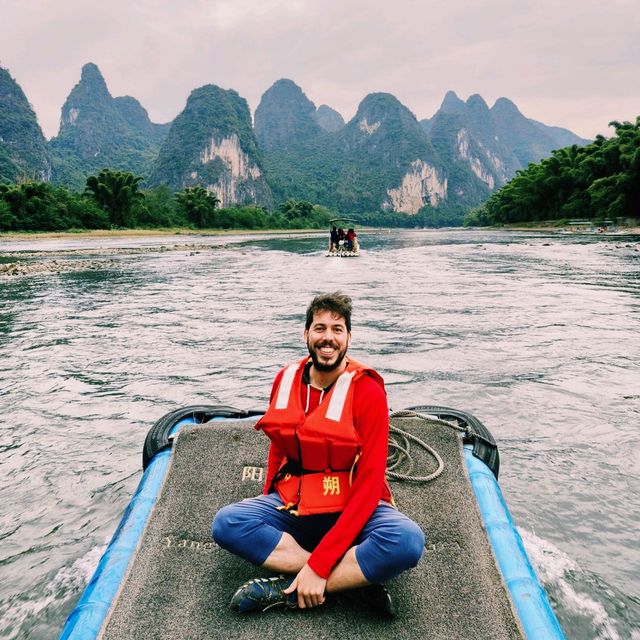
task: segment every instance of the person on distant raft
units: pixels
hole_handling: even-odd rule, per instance
[[[256,578],[240,586],[231,599],[231,609],[241,613],[264,611],[272,607],[311,608],[324,604],[327,594],[341,592],[384,616],[394,616],[393,604],[384,583],[419,563],[426,539],[419,526],[396,509],[385,475],[388,444],[389,416],[383,380],[377,372],[346,355],[351,342],[351,298],[339,292],[316,296],[307,308],[304,335],[309,355],[279,371],[273,383],[270,406],[255,426],[271,439],[263,495],[223,507],[212,522],[212,538],[221,547],[276,574],[269,578]]]
[[[339,239],[337,227],[334,225],[331,230],[330,233],[330,244],[329,251],[331,252],[338,249],[338,243]]]
[[[345,238],[345,249],[349,251],[354,251],[354,243],[356,235],[353,228],[348,228]]]

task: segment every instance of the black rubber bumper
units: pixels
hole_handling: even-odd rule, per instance
[[[447,407],[426,405],[408,407],[409,410],[434,416],[442,420],[453,422],[466,429],[466,433],[464,437],[464,444],[473,444],[473,454],[490,468],[497,480],[500,466],[498,447],[491,433],[479,420],[469,413]]]
[[[216,418],[245,418],[262,415],[265,411],[255,410],[247,411],[224,405],[194,405],[180,408],[168,413],[159,419],[151,428],[147,434],[143,447],[142,457],[143,469],[147,468],[148,464],[157,453],[172,446],[173,435],[170,435],[171,430],[180,422],[190,417],[195,424],[202,424]]]

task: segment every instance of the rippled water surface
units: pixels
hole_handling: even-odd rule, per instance
[[[392,409],[431,402],[472,412],[494,433],[502,453],[500,484],[533,562],[569,639],[640,639],[640,374],[640,243],[636,237],[571,236],[475,231],[416,231],[361,235],[363,251],[358,259],[329,259],[324,256],[324,238],[304,236],[94,239],[0,242],[0,261],[69,261],[90,256],[95,268],[0,278],[0,395],[3,404],[0,444],[0,638],[55,639],[96,564],[140,478],[141,446],[148,428],[162,414],[185,404],[222,403],[245,408],[265,408],[272,378],[280,366],[304,354],[303,312],[313,294],[342,287],[355,300],[352,353],[384,374]]]

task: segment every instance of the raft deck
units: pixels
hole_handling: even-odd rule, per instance
[[[427,536],[426,549],[419,566],[387,584],[399,612],[394,620],[383,619],[337,595],[330,596],[324,606],[310,610],[272,610],[266,613],[241,616],[229,610],[229,600],[239,585],[253,577],[270,575],[217,547],[210,539],[210,523],[217,510],[224,505],[261,493],[268,440],[252,428],[256,420],[218,421],[183,427],[174,443],[170,469],[127,576],[100,637],[104,640],[141,640],[226,638],[231,639],[305,638],[334,640],[338,638],[460,640],[508,640],[524,638],[485,535],[465,466],[460,433],[435,421],[413,418],[393,419],[392,424],[423,439],[439,453],[446,464],[441,475],[431,482],[391,481],[391,486],[399,508],[420,524]],[[435,469],[435,462],[419,449],[413,470],[423,476]]]

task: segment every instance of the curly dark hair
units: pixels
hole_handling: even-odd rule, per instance
[[[309,329],[313,321],[314,313],[321,311],[330,311],[344,318],[346,327],[349,332],[351,331],[351,324],[352,302],[351,298],[339,291],[331,293],[321,294],[315,297],[308,306],[306,313],[306,318],[305,329]]]

